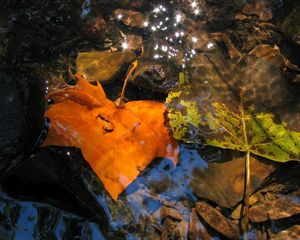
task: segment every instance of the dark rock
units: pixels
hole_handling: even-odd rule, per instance
[[[94,0],[95,5],[104,7],[103,6],[103,5],[118,6],[126,8],[140,8],[144,6],[149,2],[145,0],[126,0],[122,1],[116,0]]]
[[[220,212],[208,204],[204,202],[197,202],[196,204],[196,208],[197,212],[204,220],[207,224],[219,233],[226,237],[230,239],[238,239],[239,237],[239,231],[238,226],[234,224],[223,216]]]
[[[101,39],[103,40],[105,36],[105,34],[108,28],[108,24],[107,23],[101,15],[91,18],[90,17],[82,27],[84,32],[91,37],[92,36],[99,41]]]
[[[152,60],[145,59],[138,61],[138,66],[135,71],[130,81],[134,83],[135,85],[154,91],[165,93],[169,91],[177,84],[178,78],[178,72],[175,68],[175,65],[168,63],[159,62]]]
[[[200,169],[195,169],[193,174],[194,178],[191,183],[192,188],[195,193],[198,197],[208,199],[216,203],[220,206],[229,208],[232,207],[242,200],[243,196],[244,188],[244,181],[245,173],[244,158],[234,158],[233,160],[221,163],[210,163],[207,169],[202,170]],[[251,161],[251,193],[258,189],[261,184],[270,173],[274,170],[274,166],[252,158]]]
[[[83,40],[83,34],[79,34],[81,27],[80,15],[81,5],[81,1],[76,1],[68,2],[59,0],[54,2],[48,3],[38,1],[34,2],[24,2],[20,3],[16,1],[10,1],[4,4],[7,6],[4,11],[10,14],[11,27],[9,33],[6,37],[4,59],[11,63],[22,62],[40,62],[45,61],[49,64],[50,56],[54,58],[61,54],[68,54],[76,48],[76,47],[87,39]],[[15,8],[18,4],[19,8]]]
[[[287,17],[282,20],[280,24],[280,28],[285,35],[292,41],[299,46],[300,46],[300,13],[299,15],[300,9],[300,4],[296,5]]]
[[[293,103],[287,104],[283,107],[282,108],[277,110],[276,112],[280,117],[280,119],[286,123],[289,129],[295,131],[300,132],[300,103],[296,102],[297,103]]]
[[[278,31],[274,25],[264,24],[260,24],[252,19],[248,19],[241,21],[236,21],[233,30],[235,30],[231,33],[231,37],[234,44],[241,52],[246,53],[250,52],[256,45],[261,44],[280,45],[282,38]]]
[[[232,28],[234,24],[234,18],[236,14],[241,8],[244,4],[243,2],[239,3],[239,1],[216,1],[212,0],[214,1],[206,1],[205,16],[207,22],[206,23],[206,29],[210,32],[222,31],[228,29]]]
[[[0,102],[1,100],[0,114],[0,173],[6,166],[5,165],[17,157],[21,157],[29,153],[37,142],[38,137],[44,125],[43,115],[44,105],[44,90],[40,79],[35,75],[26,74],[23,72],[17,70],[19,69],[14,69],[14,71],[2,71],[0,74],[1,87],[0,85]]]
[[[37,198],[41,202],[48,203],[65,210],[85,217],[96,221],[103,226],[107,226],[107,220],[106,215],[102,207],[97,201],[95,197],[87,187],[81,174],[84,170],[89,171],[89,168],[79,153],[77,149],[59,148],[52,148],[46,149],[42,149],[25,160],[11,167],[2,177],[2,182],[3,190],[15,196],[32,200]]]
[[[78,54],[76,62],[77,68],[77,73],[82,75],[91,81],[106,81],[113,80],[117,76],[124,64],[127,64],[134,60],[136,57],[135,53],[129,50],[119,52],[96,52],[98,51],[90,52],[82,52]]]

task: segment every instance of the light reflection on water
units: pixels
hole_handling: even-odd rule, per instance
[[[77,216],[46,204],[34,202],[18,201],[9,197],[5,194],[1,192],[0,197],[0,239],[28,240],[33,239],[105,239],[98,226],[94,223],[85,220]]]
[[[185,199],[191,202],[196,200],[189,186],[192,179],[194,168],[206,169],[209,165],[200,156],[197,149],[188,145],[182,145],[180,151],[181,152],[178,164],[175,169],[172,163],[169,159],[159,159],[145,170],[126,190],[122,195],[117,203],[107,200],[107,196],[102,193],[97,192],[91,193],[98,195],[98,199],[102,206],[106,209],[110,222],[106,230],[114,232],[124,229],[129,229],[131,225],[136,225],[139,230],[139,225],[143,221],[148,221],[154,213],[158,211],[164,204],[178,201],[175,207],[180,210],[180,214],[188,221],[190,211],[187,206],[183,206],[180,200]],[[97,224],[65,211],[47,204],[27,201],[18,201],[1,192],[0,199],[0,239],[18,239],[22,240],[31,239],[105,239],[100,228]],[[128,231],[126,234],[126,239],[135,239],[137,233]]]

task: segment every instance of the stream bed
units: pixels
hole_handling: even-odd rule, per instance
[[[220,148],[207,142],[203,137],[211,136],[206,124],[202,130],[193,123],[201,124],[195,117],[195,110],[211,111],[211,105],[205,106],[207,101],[222,102],[234,112],[241,110],[240,103],[253,111],[271,114],[276,124],[281,124],[296,136],[300,131],[300,2],[291,0],[176,0],[170,1],[118,0],[48,0],[38,1],[24,0],[18,1],[12,0],[3,2],[0,20],[0,179],[0,239],[30,240],[35,239],[161,239],[165,240],[172,239],[300,239],[300,154],[300,141],[295,140],[298,154],[287,161],[271,158],[266,153],[250,155],[249,232],[243,228],[245,189],[245,154],[241,151]],[[58,104],[53,100],[62,89],[76,89],[79,74],[92,86],[100,82],[108,99],[122,107],[122,102],[149,101],[164,104],[169,114],[164,114],[164,123],[176,140],[178,160],[156,152],[154,159],[145,166],[137,166],[138,176],[131,181],[126,179],[126,186],[115,199],[93,165],[87,161],[85,150],[70,144],[45,144],[54,124],[47,113]],[[92,110],[96,105],[94,98],[78,96],[77,102],[87,104],[84,109]],[[99,115],[104,124],[104,135],[113,132],[110,120]],[[129,147],[110,141],[112,147],[125,150]],[[128,80],[123,100],[121,92],[126,76]],[[181,113],[174,124],[173,110]],[[91,137],[86,143],[89,149],[95,139]],[[188,86],[183,86],[184,76],[188,78]],[[109,156],[110,152],[104,152],[99,155]],[[78,133],[70,130],[72,138]],[[291,149],[284,149],[288,154]],[[133,132],[140,123],[134,126]]]

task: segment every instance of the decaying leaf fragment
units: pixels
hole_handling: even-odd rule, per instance
[[[165,121],[164,116],[165,108],[164,104],[154,101],[135,101],[126,103],[120,108],[116,107],[115,103],[107,99],[103,89],[99,83],[95,86],[88,83],[85,79],[79,78],[77,85],[74,87],[68,87],[53,93],[49,96],[55,103],[46,113],[51,122],[50,130],[43,146],[55,145],[64,146],[71,146],[80,148],[84,157],[89,163],[91,167],[101,180],[107,190],[115,201],[119,195],[146,167],[155,157],[166,157],[171,159],[175,165],[177,161],[178,153],[177,144],[171,136],[164,124]]]
[[[189,142],[199,142],[202,140],[209,145],[223,148],[237,150],[243,152],[249,152],[275,161],[284,162],[291,160],[300,160],[300,133],[288,130],[285,123],[277,124],[274,121],[274,117],[272,114],[262,113],[257,114],[252,111],[245,111],[242,106],[236,111],[231,110],[224,104],[217,102],[210,102],[210,98],[203,99],[192,98],[188,100],[189,89],[188,84],[184,87],[181,87],[181,91],[171,92],[167,99],[168,111],[168,115],[172,129],[175,138]]]
[[[268,159],[281,162],[285,162],[291,160],[300,160],[300,133],[293,131],[289,131],[284,123],[282,124],[276,124],[273,120],[274,116],[272,114],[260,113],[256,114],[247,112],[240,108],[238,113],[230,111],[225,105],[218,103],[213,103],[212,105],[215,109],[215,114],[208,113],[207,118],[207,123],[212,132],[210,139],[207,140],[207,144],[213,146],[232,149],[244,152],[250,151],[250,153],[267,158]]]

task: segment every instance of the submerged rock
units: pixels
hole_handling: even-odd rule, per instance
[[[295,4],[296,5],[292,10],[290,14],[279,23],[280,27],[280,28],[285,35],[292,41],[299,46],[300,46],[300,13],[299,15],[300,10],[300,6],[298,3],[297,5]]]
[[[256,205],[250,208],[249,213],[249,217],[250,221],[257,223],[258,222],[264,222],[270,220],[278,220],[291,217],[292,216],[298,214],[300,214],[300,199],[295,197],[280,195],[267,194],[263,202]]]
[[[235,26],[231,35],[232,40],[237,48],[244,53],[248,53],[259,44],[279,45],[282,39],[282,37],[274,25],[270,24],[266,24],[258,23],[256,20],[250,19],[240,21],[236,21]]]
[[[78,150],[70,148],[56,148],[44,148],[23,161],[16,164],[2,175],[2,189],[14,196],[20,197],[31,200],[34,199],[39,199],[40,202],[51,204],[57,207],[84,217],[98,222],[98,224],[103,226],[107,225],[107,220],[105,212],[87,187],[84,180],[83,176],[81,175],[84,170],[88,171],[88,167]]]
[[[230,239],[238,239],[240,234],[239,235],[239,230],[237,225],[234,224],[223,216],[220,212],[208,204],[204,202],[197,202],[196,204],[196,208],[197,212],[204,220],[207,224],[219,233],[225,236]]]
[[[113,80],[118,74],[123,66],[124,65],[129,63],[135,59],[136,57],[135,53],[129,50],[119,52],[96,52],[98,51],[90,52],[82,52],[78,54],[76,62],[77,68],[77,73],[82,75],[91,81],[106,81]]]
[[[171,63],[167,63],[159,62],[147,59],[142,60],[138,61],[138,65],[133,75],[130,79],[131,82],[136,85],[150,90],[163,93],[167,93],[169,91],[177,84],[179,72],[175,70],[176,66]]]
[[[0,99],[1,103],[0,110],[0,172],[7,167],[7,164],[17,157],[22,157],[30,152],[35,145],[40,132],[42,130],[44,122],[43,118],[44,102],[43,103],[44,91],[43,86],[37,76],[14,69],[14,71],[2,71],[0,74],[0,79],[1,83],[0,88]]]
[[[233,160],[221,163],[210,163],[207,169],[195,169],[193,173],[193,179],[191,182],[191,186],[194,192],[199,198],[203,198],[208,199],[216,203],[220,206],[230,208],[232,207],[242,200],[243,196],[244,189],[245,167],[245,162],[244,158],[234,158]],[[259,187],[265,179],[274,169],[274,165],[263,162],[252,158],[250,163],[251,173],[251,192],[253,192],[259,188]]]

